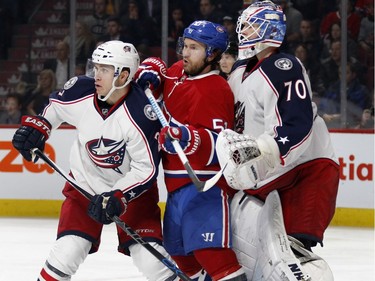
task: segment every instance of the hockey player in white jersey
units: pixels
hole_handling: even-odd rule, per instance
[[[49,104],[40,115],[23,117],[22,124],[13,137],[13,145],[27,160],[32,161],[31,148],[43,149],[52,130],[57,128],[64,121],[76,127],[78,135],[72,146],[70,156],[70,172],[79,185],[86,191],[94,196],[91,202],[74,189],[70,184],[66,182],[63,193],[66,198],[63,203],[57,233],[57,238],[41,271],[38,280],[42,281],[57,280],[70,280],[89,254],[98,251],[103,224],[110,224],[112,215],[118,216],[161,253],[165,256],[169,257],[162,246],[162,234],[158,201],[157,177],[160,158],[157,136],[161,127],[143,91],[132,79],[139,65],[139,55],[133,45],[119,41],[108,41],[98,46],[92,54],[92,58],[94,78],[83,76],[75,77],[66,82],[62,90],[51,94]],[[135,242],[121,229],[117,228],[119,242],[118,251],[131,256],[135,264],[148,280],[162,281],[175,279],[175,275],[141,245]],[[102,204],[104,199],[108,200],[106,206]]]
[[[312,95],[309,79],[303,66],[298,59],[291,55],[280,53],[279,48],[284,38],[286,27],[286,20],[281,7],[268,0],[255,2],[242,12],[237,24],[237,30],[239,41],[239,59],[247,59],[247,63],[243,64],[234,71],[228,79],[236,100],[235,121],[235,131],[227,130],[220,133],[216,145],[219,161],[222,166],[228,163],[224,175],[230,186],[241,191],[236,194],[231,205],[234,248],[249,280],[333,280],[332,274],[326,262],[311,252],[311,247],[323,242],[323,235],[334,214],[339,180],[339,167],[335,158],[328,130],[311,99]]]

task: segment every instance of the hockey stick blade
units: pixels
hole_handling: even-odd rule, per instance
[[[200,181],[196,175],[195,174],[190,165],[184,165],[191,179],[199,192],[204,192],[208,190],[216,184],[223,174],[224,171],[227,165],[224,166],[217,174],[206,181]]]
[[[172,140],[172,144],[187,172],[190,178],[196,187],[199,192],[204,192],[208,190],[215,185],[222,175],[226,165],[213,177],[206,181],[200,181],[190,164],[178,141],[176,140]],[[162,111],[156,101],[150,89],[148,88],[144,91],[152,107],[160,122],[163,127],[169,126],[169,125]]]
[[[148,242],[144,241],[142,237],[116,215],[111,218],[115,223],[119,227],[125,232],[136,242],[140,244],[145,248],[156,258],[161,262],[176,275],[183,281],[193,281],[184,273],[173,263],[167,258],[163,255],[150,244]],[[90,200],[93,196],[82,188],[74,179],[63,170],[53,161],[45,154],[37,148],[33,148],[35,149],[31,149],[31,153],[37,156],[43,160],[52,168],[66,180],[79,192],[85,197]]]

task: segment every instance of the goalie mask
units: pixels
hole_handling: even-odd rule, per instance
[[[123,88],[129,84],[136,72],[139,66],[140,60],[139,56],[137,51],[133,45],[129,43],[125,43],[121,41],[113,40],[114,41],[109,41],[99,45],[94,51],[86,69],[86,76],[94,77],[95,72],[94,69],[94,64],[99,64],[110,65],[114,67],[114,76],[111,89],[109,93],[104,97],[98,97],[101,101],[106,101],[115,90]],[[128,70],[129,74],[128,78],[124,85],[120,86],[115,86],[115,82],[120,74],[124,69]]]
[[[228,41],[228,37],[227,33],[225,29],[222,25],[217,24],[203,20],[198,21],[194,21],[189,27],[185,28],[182,39],[180,36],[178,43],[177,53],[182,55],[182,49],[184,45],[183,40],[186,38],[188,38],[206,45],[206,57],[210,56],[215,50],[220,50],[220,55],[227,49]]]
[[[236,31],[238,35],[239,45],[239,59],[251,58],[265,49],[269,47],[278,47],[282,44],[286,30],[286,18],[280,6],[274,4],[272,1],[267,0],[254,3],[244,10],[238,20]]]

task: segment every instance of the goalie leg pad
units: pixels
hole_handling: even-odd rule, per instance
[[[239,262],[242,266],[247,276],[248,280],[252,280],[258,254],[258,237],[256,225],[258,219],[258,215],[264,203],[252,196],[247,195],[243,192],[239,190],[234,196],[231,203],[231,207],[232,241],[233,248]]]
[[[153,256],[149,251],[140,244],[132,244],[129,248],[132,259],[134,264],[138,269],[148,280],[153,281],[178,280],[177,276],[160,261]],[[162,246],[154,242],[148,243],[153,247],[167,259],[171,260],[170,256]]]
[[[332,272],[329,266],[325,260],[319,256],[312,252],[304,248],[302,243],[293,237],[289,236],[290,246],[300,261],[303,268],[311,277],[311,281],[333,281],[334,279]]]
[[[50,280],[51,277],[57,280],[65,281],[67,280],[71,280],[71,276],[75,274],[78,269],[80,265],[86,258],[88,254],[91,247],[91,242],[85,239],[78,236],[72,235],[67,235],[58,239],[55,243],[39,276],[39,280]]]
[[[277,281],[281,280],[298,281],[312,281],[311,277],[306,272],[302,267],[300,262],[296,257],[290,247],[288,237],[285,230],[280,200],[277,191],[272,191],[267,197],[266,201],[259,215],[257,224],[259,241],[258,258],[254,274],[253,281]]]

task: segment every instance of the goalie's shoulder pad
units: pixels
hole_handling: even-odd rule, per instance
[[[66,102],[73,101],[91,94],[95,93],[96,89],[95,88],[95,80],[92,78],[83,75],[81,76],[77,76],[73,77],[66,82],[63,87],[64,88],[59,91],[57,91],[51,94],[51,98]]]

